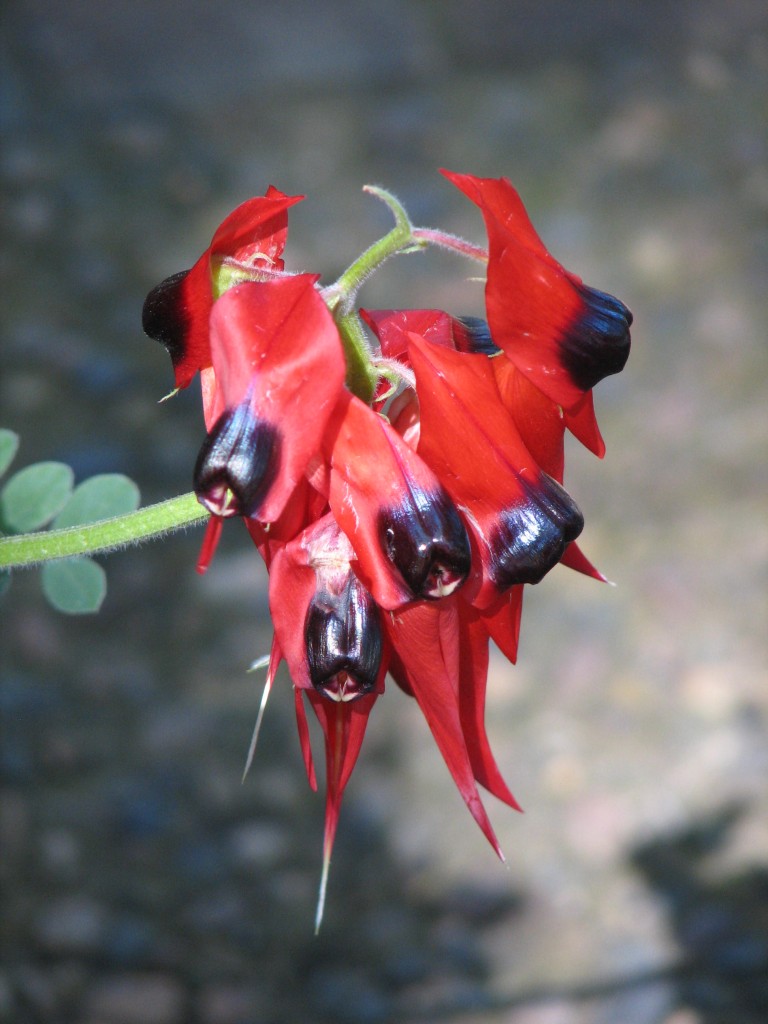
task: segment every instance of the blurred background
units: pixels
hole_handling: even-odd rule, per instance
[[[15,469],[42,458],[69,461],[79,477],[122,470],[139,482],[144,504],[187,491],[203,432],[196,387],[159,406],[173,382],[166,353],[140,332],[142,298],[162,278],[193,263],[228,210],[270,185],[309,197],[290,212],[289,268],[322,272],[327,283],[389,226],[387,212],[359,189],[374,182],[395,191],[417,223],[485,239],[478,211],[436,173],[438,167],[513,179],[550,251],[589,283],[618,295],[635,311],[634,347],[626,372],[599,385],[595,402],[609,452],[602,463],[573,445],[565,482],[587,516],[582,547],[617,586],[608,588],[560,568],[528,592],[518,666],[492,662],[488,726],[499,761],[526,814],[487,801],[509,863],[501,867],[466,812],[415,704],[391,687],[377,706],[343,810],[321,935],[311,934],[321,858],[323,799],[307,789],[286,676],[273,696],[250,777],[240,780],[263,681],[245,670],[270,644],[264,571],[244,532],[233,523],[206,578],[194,574],[200,530],[107,558],[109,595],[98,617],[66,618],[44,604],[36,572],[18,574],[2,603],[2,879],[0,1021],[16,1024],[277,1024],[290,1021],[578,1024],[762,1024],[768,1017],[768,544],[766,286],[768,267],[768,10],[762,0],[457,2],[130,0],[7,0],[2,9],[2,278],[1,423],[23,435]],[[433,306],[479,314],[483,297],[468,263],[434,253],[399,258],[369,283],[361,298],[369,306]]]

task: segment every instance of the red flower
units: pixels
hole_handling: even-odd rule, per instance
[[[439,478],[385,420],[352,395],[346,394],[340,402],[337,432],[331,436],[329,502],[337,523],[350,539],[356,552],[355,570],[383,608],[392,609],[417,599],[434,600],[448,595],[465,580],[470,568],[469,543],[464,525]]]
[[[229,271],[229,280],[237,280],[238,271],[250,278],[255,270],[266,272],[283,270],[282,254],[287,237],[287,210],[304,196],[288,196],[270,186],[265,195],[248,200],[235,209],[216,230],[210,245],[190,270],[180,272],[164,280],[148,294],[143,311],[143,326],[145,333],[161,342],[168,350],[174,368],[177,388],[185,388],[198,371],[211,365],[208,321],[213,303],[221,292],[219,278],[225,265]]]
[[[484,216],[489,242],[489,253],[486,301],[489,324],[494,341],[514,363],[542,392],[570,413],[576,409],[593,386],[605,377],[622,370],[629,354],[632,314],[618,299],[585,285],[577,276],[565,270],[547,251],[530,221],[518,194],[507,179],[488,179],[442,171],[445,176],[479,206]]]
[[[355,300],[332,285],[323,298],[314,275],[286,275],[280,259],[287,231],[287,208],[297,200],[271,189],[228,217],[193,270],[164,281],[146,300],[145,328],[168,346],[180,387],[200,369],[207,435],[194,470],[195,492],[212,514],[200,562],[208,565],[224,517],[242,516],[270,572],[269,598],[274,630],[265,696],[283,659],[293,680],[300,742],[311,786],[317,785],[305,710],[308,702],[322,727],[326,758],[326,822],[319,920],[342,797],[359,754],[368,717],[389,673],[401,689],[416,699],[461,794],[478,825],[501,856],[478,786],[517,809],[490,750],[484,723],[490,640],[512,661],[516,660],[524,584],[537,583],[559,562],[603,580],[574,542],[583,528],[583,515],[563,487],[565,429],[600,456],[605,449],[594,416],[591,389],[600,378],[623,368],[629,348],[630,313],[618,300],[588,287],[558,264],[542,245],[509,182],[444,173],[481,208],[488,232],[487,321],[433,310],[359,311],[379,343],[370,353],[359,349],[362,327],[349,328]],[[373,384],[371,404],[350,391],[363,363]]]

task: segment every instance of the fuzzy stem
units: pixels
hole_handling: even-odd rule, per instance
[[[53,560],[79,555],[104,553],[116,550],[136,542],[160,537],[164,534],[193,525],[201,525],[210,515],[198,502],[193,492],[137,510],[122,516],[64,529],[9,536],[0,538],[0,568],[22,568]]]
[[[404,209],[396,198],[381,188],[374,186],[365,186],[364,191],[378,198],[388,206],[395,219],[395,227],[386,235],[374,243],[349,266],[334,284],[323,290],[323,294],[338,326],[344,347],[347,365],[347,387],[368,405],[372,400],[378,379],[378,374],[364,328],[356,308],[357,295],[364,282],[392,256],[424,249],[429,242],[415,239],[414,230]]]

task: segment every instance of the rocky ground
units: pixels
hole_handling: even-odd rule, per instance
[[[143,294],[162,277],[191,263],[227,210],[269,184],[310,197],[291,213],[290,265],[332,277],[388,224],[360,187],[370,181],[392,188],[417,220],[483,240],[476,211],[435,174],[437,166],[513,178],[552,252],[591,283],[619,295],[635,311],[634,349],[626,373],[601,385],[596,401],[609,452],[603,464],[574,448],[566,481],[587,515],[584,548],[618,586],[610,589],[559,569],[528,596],[519,664],[493,663],[489,726],[500,762],[526,814],[490,807],[509,865],[501,868],[466,814],[415,705],[393,690],[378,704],[342,817],[322,934],[311,934],[321,850],[322,801],[305,786],[286,679],[273,698],[251,776],[239,782],[261,689],[246,667],[269,646],[264,570],[234,525],[207,578],[195,576],[196,532],[109,558],[110,593],[98,618],[68,619],[46,608],[34,573],[19,575],[3,602],[0,1021],[15,1024],[278,1024],[291,1021],[565,1024],[762,1024],[768,1017],[768,517],[765,282],[768,269],[768,14],[759,0],[664,2],[423,2],[252,3],[9,0],[2,10],[2,421],[24,437],[18,465],[47,457],[70,461],[79,475],[123,470],[139,481],[146,503],[187,490],[202,429],[195,394],[157,405],[172,384],[165,354],[139,330]],[[431,255],[400,259],[368,286],[366,303],[479,312],[479,291],[457,260]]]

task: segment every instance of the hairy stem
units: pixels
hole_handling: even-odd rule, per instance
[[[156,538],[173,531],[194,525],[201,525],[210,515],[198,502],[193,492],[137,510],[125,515],[65,529],[10,536],[0,538],[0,568],[21,568],[71,556],[104,553],[116,550],[136,542]]]

